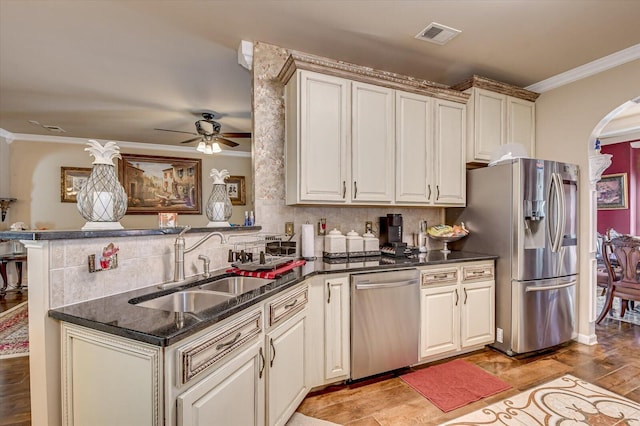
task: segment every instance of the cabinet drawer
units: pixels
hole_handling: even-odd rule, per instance
[[[178,361],[178,383],[185,384],[204,371],[218,362],[237,348],[257,337],[263,331],[262,311],[258,310],[246,315],[219,329],[177,349],[176,354]]]
[[[485,264],[481,265],[463,266],[462,271],[462,278],[463,282],[481,279],[494,279],[494,264]]]
[[[457,268],[451,268],[447,269],[443,269],[422,271],[421,278],[421,285],[424,286],[436,284],[447,283],[456,283],[458,278],[458,272]]]
[[[268,304],[269,320],[269,327],[281,321],[290,317],[304,308],[308,301],[308,288],[306,285],[302,288],[294,291]]]

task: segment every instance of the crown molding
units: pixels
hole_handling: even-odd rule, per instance
[[[14,134],[7,132],[13,137],[12,141],[39,142],[72,144],[85,145],[89,139],[63,136],[37,135],[33,134]],[[198,152],[192,147],[167,145],[161,144],[152,144],[135,142],[121,141],[115,141],[120,148],[126,148],[143,150],[176,152],[187,153],[191,153]],[[220,153],[216,154],[217,156],[240,157],[251,157],[251,152],[239,151],[230,151],[224,150]],[[0,131],[0,138],[5,136]]]
[[[640,59],[640,43],[630,47],[562,73],[541,81],[532,85],[525,87],[525,89],[538,93],[542,93],[579,80],[599,73],[635,60]]]

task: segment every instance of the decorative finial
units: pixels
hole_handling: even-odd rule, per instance
[[[96,140],[91,139],[87,144],[89,147],[85,148],[84,150],[89,152],[95,159],[92,164],[101,164],[114,165],[113,158],[122,158],[119,152],[120,148],[116,143],[112,141],[106,142],[104,146],[103,146]]]

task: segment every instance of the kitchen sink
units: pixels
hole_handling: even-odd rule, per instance
[[[169,294],[152,299],[137,303],[136,306],[168,311],[173,312],[199,312],[207,309],[224,302],[234,297],[234,295],[214,292],[210,291],[194,290],[186,290]]]
[[[244,293],[257,289],[273,282],[273,280],[263,278],[239,276],[232,276],[219,279],[215,281],[199,286],[200,290],[204,290],[229,293],[234,295],[238,295]]]

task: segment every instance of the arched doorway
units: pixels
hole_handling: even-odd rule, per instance
[[[598,314],[597,299],[596,295],[597,289],[597,272],[596,245],[598,217],[596,183],[611,164],[611,155],[607,154],[603,154],[596,150],[596,141],[604,134],[607,127],[613,120],[627,112],[631,112],[631,118],[626,124],[628,128],[627,133],[640,132],[640,96],[621,105],[605,115],[594,128],[588,140],[589,166],[589,178],[590,186],[589,191],[591,195],[590,202],[590,240],[589,261],[591,262],[590,291],[589,290],[590,298],[589,321],[594,322]],[[636,209],[636,203],[629,203],[629,209]],[[635,136],[627,136],[631,139]],[[623,141],[624,137],[618,140]],[[623,134],[624,130],[619,133]]]

